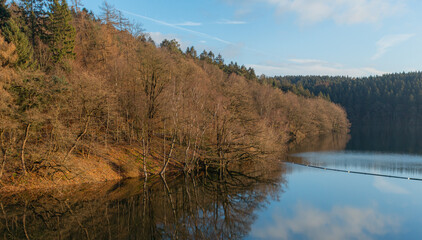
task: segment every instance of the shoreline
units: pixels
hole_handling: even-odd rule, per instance
[[[28,172],[26,176],[19,175],[15,178],[9,178],[5,181],[0,182],[0,194],[13,194],[21,192],[38,190],[43,191],[82,185],[87,184],[99,184],[111,182],[123,181],[127,179],[140,178],[144,177],[141,158],[143,153],[142,148],[138,145],[120,145],[111,147],[98,146],[97,149],[99,153],[95,155],[88,155],[80,154],[71,158],[66,162],[67,174],[61,173],[53,178],[44,178],[34,173]],[[158,177],[162,166],[163,159],[159,157],[158,149],[162,149],[162,145],[158,144],[152,149],[151,156],[147,158],[148,179]],[[306,141],[312,141],[316,136],[309,136],[300,141],[290,145],[285,143],[285,148],[278,154],[286,154],[287,149],[291,150],[301,145],[306,145]],[[168,177],[180,171],[180,163],[171,161],[166,171]],[[9,176],[17,174],[9,173]]]
[[[111,181],[119,181],[127,179],[143,177],[143,173],[141,169],[142,164],[139,160],[139,155],[142,154],[141,147],[125,145],[123,146],[117,146],[109,147],[105,154],[90,156],[75,156],[66,162],[66,166],[69,170],[66,174],[62,173],[58,173],[52,178],[42,177],[34,173],[28,172],[26,176],[20,175],[13,177],[14,173],[9,173],[9,178],[0,182],[0,194],[5,193],[14,193],[33,190],[45,190],[63,187],[77,186],[83,184],[88,184],[105,183]],[[158,174],[158,162],[152,158],[148,158],[149,174],[154,175]]]

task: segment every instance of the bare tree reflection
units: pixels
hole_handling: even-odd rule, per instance
[[[265,207],[268,199],[277,197],[285,184],[283,177],[284,167],[278,163],[267,163],[244,166],[248,171],[240,169],[236,171],[225,171],[222,178],[219,170],[211,171],[197,175],[169,176],[165,179],[129,180],[123,182],[98,185],[87,185],[79,188],[71,187],[49,192],[27,192],[6,196],[0,196],[0,239],[187,239],[239,239],[247,235],[256,217],[254,213],[259,209]]]
[[[312,137],[305,140],[299,144],[293,146],[289,153],[309,152],[314,151],[333,151],[344,150],[351,138],[350,134],[342,133],[334,133]]]

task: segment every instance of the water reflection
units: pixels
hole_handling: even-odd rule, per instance
[[[421,223],[422,203],[421,182],[353,174],[346,174],[339,172],[322,170],[295,165],[290,165],[292,169],[286,177],[288,181],[288,190],[283,194],[280,202],[272,202],[266,209],[259,213],[260,218],[253,224],[248,239],[419,239],[422,235]]]
[[[352,136],[346,147],[347,150],[392,153],[417,154],[422,155],[422,138],[420,137],[422,134],[422,126],[411,126],[413,127],[406,126],[388,125],[380,123],[380,124],[352,126],[351,134]]]
[[[153,179],[147,182],[137,179],[122,182],[66,188],[42,192],[36,191],[0,196],[0,239],[244,239],[419,239],[422,234],[421,221],[422,209],[422,182],[327,171],[271,161],[264,161],[258,164],[242,165],[237,171],[227,172],[223,175],[211,172],[197,176],[184,176]],[[295,155],[286,159],[295,162],[381,173],[422,177],[422,156],[407,154],[378,153],[362,151],[355,144],[349,135],[334,135],[312,139],[294,149]]]
[[[367,173],[388,175],[409,178],[422,178],[422,156],[399,154],[391,154],[345,151],[334,152],[310,152],[290,155],[289,161],[307,165],[319,166],[341,170]]]
[[[417,131],[411,132],[397,129],[393,130],[374,128],[373,130],[351,131],[351,138],[346,136],[328,136],[321,140],[311,141],[292,150],[292,154],[285,159],[305,166],[288,164],[287,172],[288,190],[283,195],[282,202],[272,202],[265,211],[259,213],[260,218],[253,224],[249,239],[420,239],[422,235],[421,223],[422,197],[421,191],[422,181],[408,181],[407,177],[422,178],[422,156],[418,155],[422,148],[418,147],[421,140],[414,140],[419,136]],[[327,168],[401,176],[407,176],[406,179],[391,178],[334,171],[305,167],[308,165],[323,166]]]
[[[422,127],[407,128],[385,125],[366,125],[352,128],[351,135],[333,135],[323,136],[317,139],[308,141],[295,147],[291,152],[292,153],[286,160],[290,162],[301,164],[354,172],[377,174],[409,178],[422,179],[422,140],[420,136],[422,133]]]
[[[298,145],[293,145],[289,152],[292,154],[297,153],[309,152],[316,151],[338,151],[346,149],[347,143],[351,140],[351,136],[347,134],[328,134],[326,135],[318,136],[306,139]]]
[[[407,190],[407,189],[402,186],[398,185],[398,184],[391,181],[386,178],[380,177],[376,177],[374,181],[373,186],[378,190],[383,193],[397,194],[402,195],[407,195],[411,193]]]
[[[88,185],[77,190],[71,188],[67,188],[51,192],[28,192],[15,195],[0,197],[0,238],[9,239],[241,239],[249,233],[251,225],[256,217],[255,212],[265,206],[269,200],[274,199],[281,192],[284,183],[282,166],[278,164],[264,171],[260,170],[244,172],[229,172],[224,178],[219,180],[218,174],[209,173],[209,175],[176,177],[165,180],[158,179],[148,182],[133,180],[110,184],[93,186]]]
[[[386,215],[373,208],[359,208],[347,206],[335,206],[328,210],[323,210],[315,206],[302,203],[297,203],[291,216],[273,215],[272,220],[268,225],[259,227],[253,229],[253,237],[261,239],[305,239],[326,240],[331,239],[335,240],[340,239],[372,239],[373,236],[381,236],[388,233],[397,232],[400,226],[400,221],[392,216]]]
[[[420,137],[422,134],[422,126],[415,126],[411,127],[380,124],[376,124],[372,125],[365,125],[353,126],[349,135],[343,134],[332,134],[311,138],[292,148],[290,153],[295,153],[317,151],[338,151],[342,150],[364,152],[392,153],[403,154],[422,155],[422,138]]]

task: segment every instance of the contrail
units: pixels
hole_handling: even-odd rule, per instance
[[[210,39],[229,45],[234,45],[234,44],[230,42],[217,37],[212,36],[208,34],[196,31],[189,29],[173,24],[163,21],[145,16],[127,11],[119,9],[119,11],[134,16],[150,21],[166,26],[176,29],[191,33],[198,36]]]
[[[124,13],[137,17],[162,25],[170,27],[176,29],[191,33],[197,36],[203,37],[209,39],[228,45],[236,46],[236,44],[208,34],[202,32],[196,31],[182,27],[178,25],[169,23],[161,20],[156,19],[142,15],[127,11],[119,9],[116,9]],[[264,56],[276,58],[276,56],[272,56],[271,54],[268,54],[259,50],[254,49],[246,46],[243,46],[243,48],[256,54],[262,55]]]

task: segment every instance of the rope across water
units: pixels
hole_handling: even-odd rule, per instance
[[[325,170],[330,171],[334,171],[339,172],[356,174],[365,175],[375,176],[391,178],[402,179],[410,180],[415,181],[422,181],[422,178],[406,177],[390,175],[373,173],[364,172],[356,171],[351,171],[338,169],[330,168],[319,166],[311,165],[307,164],[303,164],[291,162],[284,162],[286,163],[307,167]]]

